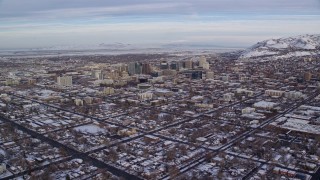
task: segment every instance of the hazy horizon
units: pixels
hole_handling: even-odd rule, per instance
[[[54,46],[85,46],[96,45],[101,43],[112,44],[117,42],[126,44],[143,45],[152,44],[156,45],[171,44],[204,45],[229,48],[236,47],[247,47],[259,41],[271,38],[294,36],[302,34],[319,34],[320,24],[320,2],[316,0],[299,1],[295,0],[272,0],[268,1],[256,0],[214,0],[210,1],[206,0],[180,0],[172,2],[167,0],[159,0],[150,2],[145,0],[126,0],[114,2],[107,2],[96,0],[89,1],[81,0],[71,0],[66,2],[61,0],[49,0],[45,1],[35,0],[26,1],[18,0],[0,0],[0,49],[11,49],[44,48]]]

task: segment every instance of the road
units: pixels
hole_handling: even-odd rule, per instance
[[[248,137],[254,133],[258,130],[264,127],[275,120],[284,115],[293,111],[297,108],[306,103],[309,102],[317,96],[319,95],[319,92],[317,91],[306,99],[298,103],[294,104],[286,110],[272,117],[271,117],[262,123],[257,127],[250,130],[244,133],[239,136],[228,142],[224,145],[215,150],[212,150],[212,151],[216,153],[224,151],[236,143]],[[205,162],[205,155],[195,160],[191,163],[184,166],[180,169],[180,173],[175,176],[178,176],[186,172],[204,162]],[[172,138],[166,138],[169,140],[176,141]],[[169,177],[167,176],[166,176],[162,179],[166,179]],[[210,150],[211,149],[205,148],[208,150]],[[317,171],[320,172],[320,170]]]
[[[196,115],[197,116],[187,118],[184,120],[170,124],[164,126],[150,131],[145,131],[139,130],[140,134],[139,135],[121,140],[109,146],[105,146],[100,148],[95,149],[89,152],[83,153],[75,150],[56,141],[46,137],[34,131],[28,129],[16,123],[6,119],[6,123],[7,122],[13,123],[14,126],[31,135],[40,139],[45,142],[49,143],[55,147],[61,147],[67,150],[73,157],[77,158],[81,158],[86,160],[90,162],[96,166],[101,168],[105,168],[116,175],[124,176],[127,179],[140,179],[140,177],[135,176],[107,164],[89,156],[90,153],[97,152],[110,147],[115,146],[121,143],[125,143],[142,137],[150,134],[154,135],[158,132],[164,129],[177,126],[184,123],[191,121],[206,114],[214,113],[224,108],[231,107],[249,100],[248,98],[244,100],[240,101],[223,106],[216,109],[201,113]],[[293,111],[300,106],[307,102],[308,102],[318,95],[319,95],[319,91],[310,96],[306,99],[298,103],[294,104],[286,110],[268,119],[262,123],[257,127],[251,129],[231,140],[225,144],[214,150],[206,147],[199,146],[207,150],[210,150],[217,154],[220,152],[224,151],[236,143],[248,137],[254,133],[258,130],[261,129],[278,118],[284,115]],[[30,100],[49,107],[55,108],[59,110],[68,112],[92,119],[100,122],[107,123],[115,125],[126,128],[130,128],[129,127],[116,123],[111,122],[107,122],[104,120],[79,113],[70,111],[65,109],[41,102],[27,98],[22,96],[14,95],[14,96],[25,99]],[[197,166],[205,161],[205,156],[203,156],[181,167],[179,175]],[[258,97],[262,95],[262,93],[250,98],[250,99]],[[176,141],[175,139],[166,137],[165,139],[169,140]],[[167,179],[168,177],[167,175],[162,179]],[[180,143],[186,143],[181,141],[180,141]],[[319,173],[319,169],[317,173]]]
[[[15,122],[4,117],[0,116],[0,120],[9,123],[14,127],[30,135],[35,138],[40,139],[40,140],[49,144],[54,147],[58,148],[62,148],[73,158],[80,158],[90,163],[99,168],[106,169],[111,172],[111,173],[120,177],[124,177],[125,179],[140,180],[141,178],[131,174],[123,170],[114,167],[105,163],[94,158],[89,156],[87,153],[83,153],[69,147],[57,141],[45,136],[44,135],[29,129]],[[19,174],[13,175],[11,179],[15,177],[21,176],[23,174]]]

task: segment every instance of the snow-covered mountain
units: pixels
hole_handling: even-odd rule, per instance
[[[307,56],[320,54],[320,34],[316,35],[302,35],[294,37],[275,39],[271,39],[259,42],[246,50],[241,54],[240,59],[251,59],[263,57],[268,58],[272,58],[276,59],[281,58],[288,58],[298,56]]]

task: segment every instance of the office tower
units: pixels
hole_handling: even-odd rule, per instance
[[[117,71],[118,70],[120,72],[127,71],[128,69],[127,65],[122,63],[117,64],[115,66]]]
[[[135,63],[135,73],[138,74],[142,74],[142,67],[141,63]]]
[[[203,56],[201,56],[199,62],[199,66],[202,67],[203,67],[203,64],[207,63],[206,58]]]
[[[129,75],[133,75],[136,74],[136,66],[135,68],[136,64],[135,66],[136,63],[134,62],[132,62],[128,64],[128,71]]]
[[[103,75],[101,70],[96,70],[92,71],[92,77],[96,79],[101,80],[103,79]]]
[[[143,63],[142,66],[142,74],[151,74],[151,65],[147,63]]]
[[[169,69],[169,65],[166,61],[162,61],[160,65],[160,69],[162,70]]]
[[[202,71],[193,71],[192,74],[192,79],[202,79]]]
[[[188,60],[186,61],[185,62],[185,68],[188,69],[193,69],[193,61],[192,60]]]
[[[174,61],[170,63],[170,69],[174,70],[178,70],[179,72],[179,63]]]
[[[204,56],[201,56],[200,60],[199,61],[199,67],[202,67],[204,69],[209,69],[210,65],[209,67],[209,64]]]

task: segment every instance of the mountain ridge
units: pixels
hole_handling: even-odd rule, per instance
[[[265,58],[272,58],[276,59],[283,58],[288,58],[296,56],[298,57],[303,56],[311,56],[320,54],[320,34],[315,34],[313,35],[307,34],[305,35],[301,35],[292,37],[288,37],[275,39],[270,39],[259,42],[248,48],[240,55],[239,59],[252,59],[264,57]]]

